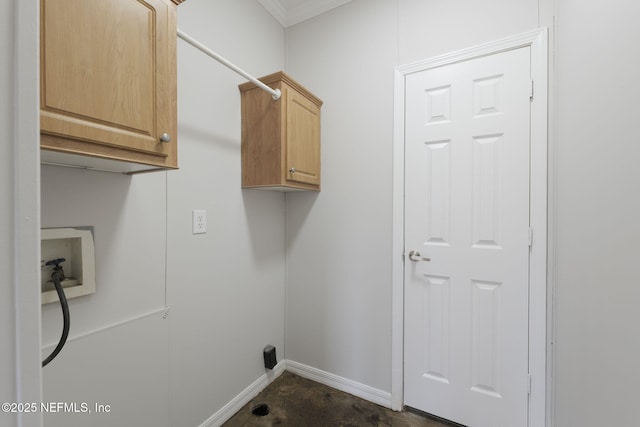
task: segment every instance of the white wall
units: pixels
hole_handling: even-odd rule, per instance
[[[387,1],[354,0],[340,8],[290,28],[287,33],[287,71],[323,99],[322,147],[323,191],[317,195],[287,195],[287,358],[389,392],[391,387],[391,258],[400,254],[391,254],[393,106],[393,71],[395,66],[537,28],[537,2],[533,0],[494,0],[490,2],[428,2],[413,0]]]
[[[90,395],[93,399],[89,402],[113,405],[109,417],[91,416],[91,425],[111,425],[115,422],[135,421],[139,425],[152,423],[168,426],[168,379],[167,354],[152,352],[162,343],[154,342],[151,337],[168,341],[168,320],[163,320],[161,314],[156,314],[137,335],[131,332],[140,328],[140,316],[163,309],[165,304],[166,196],[166,172],[150,173],[132,177],[123,175],[43,165],[41,172],[42,228],[93,226],[96,258],[96,293],[69,301],[71,324],[69,341],[56,360],[43,369],[43,392],[45,401],[64,402],[86,402]],[[62,318],[59,303],[42,306],[43,359],[57,342],[62,328]],[[87,425],[88,420],[75,414],[45,414],[45,426]],[[164,417],[158,418],[156,407],[165,409]],[[113,329],[112,333],[104,334],[105,327]]]
[[[638,269],[640,230],[640,167],[640,130],[637,125],[640,109],[638,102],[640,66],[637,50],[640,28],[637,23],[640,12],[639,2],[622,0],[591,2],[564,0],[558,2],[557,31],[557,156],[556,173],[557,203],[556,290],[556,426],[638,425],[640,338],[639,328],[640,274]]]
[[[73,323],[71,335],[81,335],[164,307],[166,230],[166,172],[152,173],[134,176],[42,165],[41,173],[42,228],[58,227],[93,226],[96,261],[96,294],[69,300]],[[61,326],[61,317],[59,303],[43,305],[43,345],[58,343]]]
[[[279,361],[284,355],[284,195],[279,193],[240,189],[240,99],[238,84],[247,81],[179,39],[178,58],[179,171],[168,173],[168,303],[170,307],[171,425],[193,426],[201,423],[265,373],[261,351],[268,344],[276,345]],[[284,29],[255,1],[211,0],[190,0],[180,5],[178,25],[182,30],[250,73],[261,76],[280,70],[284,67]],[[191,235],[192,209],[206,209],[208,213],[208,234]]]
[[[284,198],[283,194],[240,190],[240,98],[237,85],[245,80],[179,40],[178,45],[178,130],[180,170],[128,176],[47,166],[42,167],[42,227],[95,226],[97,293],[70,301],[71,329],[69,344],[44,371],[44,401],[85,401],[112,405],[110,415],[48,414],[44,425],[155,425],[199,425],[264,373],[262,350],[266,344],[276,345],[281,360],[284,350]],[[232,61],[259,76],[284,68],[284,29],[256,2],[190,0],[178,7],[179,27]],[[62,323],[58,304],[43,306],[43,344],[47,353],[58,339]],[[195,236],[191,234],[191,210],[208,209],[208,234]],[[169,316],[164,320],[163,308],[170,306]]]
[[[397,60],[397,3],[384,0],[355,1],[291,28],[287,32],[287,72],[325,102],[322,108],[322,191],[318,194],[287,194],[287,241],[286,358],[389,392],[390,391],[391,345],[391,207],[393,91],[393,68]]]
[[[399,7],[399,64],[405,64],[447,53],[479,44],[489,42],[539,27],[538,16],[539,3],[544,3],[548,0],[506,0],[441,2],[414,0],[397,0]]]

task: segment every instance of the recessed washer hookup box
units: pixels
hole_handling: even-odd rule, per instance
[[[59,301],[51,276],[53,272],[53,265],[45,265],[48,261],[64,259],[60,264],[64,272],[65,278],[61,283],[64,289],[66,298],[69,299],[89,294],[95,293],[95,253],[92,228],[50,228],[41,230],[41,305]]]

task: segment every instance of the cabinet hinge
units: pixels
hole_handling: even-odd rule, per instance
[[[533,239],[533,228],[531,227],[529,227],[528,238],[528,243],[530,248],[532,247]]]
[[[530,94],[529,96],[532,101],[534,97],[534,80],[531,80],[530,85]]]
[[[530,396],[531,392],[532,386],[532,381],[531,374],[527,374],[527,392]]]

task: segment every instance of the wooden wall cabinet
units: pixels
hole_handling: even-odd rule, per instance
[[[76,0],[41,0],[41,158],[44,163],[57,163],[130,173],[159,169],[177,168],[176,6],[184,0],[118,0],[98,1]]]
[[[305,190],[320,191],[320,109],[323,102],[282,71],[258,79],[269,86],[282,92],[280,100],[274,100],[271,95],[250,82],[240,85],[242,109],[242,187],[269,189],[284,191]]]

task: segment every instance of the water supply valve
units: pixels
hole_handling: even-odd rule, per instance
[[[52,260],[45,263],[46,266],[54,265],[53,272],[51,276],[52,277],[57,276],[60,281],[62,282],[66,278],[64,273],[63,268],[60,264],[67,260],[64,258],[59,258]]]

